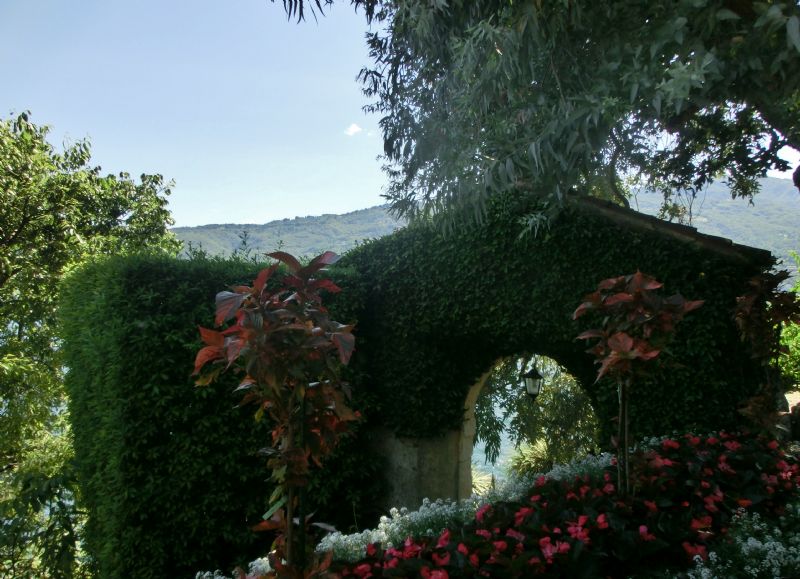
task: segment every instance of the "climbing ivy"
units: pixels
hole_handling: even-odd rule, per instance
[[[528,202],[508,197],[494,197],[483,223],[445,231],[434,223],[419,222],[395,234],[365,244],[345,256],[340,263],[358,272],[343,295],[363,295],[363,310],[357,313],[360,351],[352,360],[365,376],[359,387],[374,393],[377,404],[371,415],[404,436],[431,436],[460,427],[466,391],[497,359],[526,352],[542,354],[557,360],[583,385],[605,429],[603,440],[606,444],[617,406],[615,387],[607,379],[595,383],[596,371],[583,343],[574,341],[580,327],[570,318],[576,303],[602,279],[638,269],[646,270],[676,291],[707,301],[705,307],[679,328],[669,352],[656,362],[652,375],[636,388],[641,394],[631,407],[631,432],[636,436],[692,427],[709,430],[738,423],[737,405],[751,393],[755,368],[732,320],[737,296],[745,291],[747,278],[772,266],[770,255],[699,236],[693,230],[626,213],[611,219],[620,212],[600,204],[576,203],[536,235],[520,235],[519,217],[537,209]]]

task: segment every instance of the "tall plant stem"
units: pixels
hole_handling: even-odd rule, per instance
[[[294,568],[296,555],[295,554],[295,533],[293,524],[295,507],[295,488],[293,484],[284,479],[287,500],[286,517],[285,523],[286,529],[285,541],[286,549],[286,558],[289,568]],[[294,447],[294,422],[293,418],[294,412],[294,404],[290,401],[289,411],[288,416],[289,416],[287,432],[286,450],[291,451]],[[292,480],[292,473],[287,471],[288,481]]]
[[[617,423],[618,427],[616,444],[617,448],[617,488],[619,492],[623,492],[623,470],[624,454],[620,451],[623,447],[624,429],[624,416],[623,393],[623,382],[618,382],[618,418]]]
[[[623,496],[627,496],[630,492],[629,440],[628,394],[630,383],[630,379],[626,379],[618,382],[618,400],[619,404],[618,417],[617,460],[617,486],[619,493]]]
[[[305,519],[306,515],[306,492],[305,483],[299,487],[298,504],[298,515],[299,523],[297,541],[298,541],[297,564],[299,569],[305,569],[305,559],[306,551],[305,547],[306,539],[306,523]],[[306,412],[306,396],[305,392],[301,402],[300,419],[300,448],[305,451]]]
[[[629,417],[628,395],[630,383],[630,379],[626,379],[623,383],[622,399],[624,420],[624,437],[623,442],[624,464],[624,482],[625,486],[624,493],[627,497],[631,491],[630,478],[630,462]]]

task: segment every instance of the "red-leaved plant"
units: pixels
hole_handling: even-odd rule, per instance
[[[235,391],[243,392],[242,404],[256,404],[256,421],[268,415],[273,426],[270,447],[263,449],[275,488],[268,511],[255,530],[275,530],[279,532],[272,563],[281,576],[298,577],[309,576],[305,563],[305,536],[306,520],[304,491],[312,463],[319,466],[347,429],[347,423],[359,417],[345,404],[350,392],[339,376],[340,367],[348,362],[354,349],[353,326],[332,321],[322,302],[320,291],[337,292],[341,289],[328,278],[314,277],[339,258],[332,252],[323,253],[304,266],[293,256],[282,251],[267,254],[278,261],[259,273],[252,286],[237,286],[217,294],[215,325],[233,320],[222,332],[199,327],[204,346],[196,356],[194,375],[210,363],[215,366],[197,379],[197,385],[208,385],[224,370],[232,367],[244,375]],[[281,261],[289,271],[288,276],[274,276],[279,265]]]
[[[673,334],[675,326],[685,315],[703,304],[703,300],[687,301],[679,293],[666,298],[655,292],[664,285],[652,277],[638,271],[633,274],[606,279],[600,282],[596,291],[585,296],[584,300],[574,312],[573,320],[589,312],[596,312],[602,316],[602,327],[584,331],[575,339],[598,340],[587,352],[594,355],[599,366],[597,381],[607,375],[617,381],[619,402],[618,429],[617,441],[621,448],[618,458],[618,486],[621,493],[630,492],[629,459],[629,434],[628,401],[629,391],[635,379],[646,372],[645,362],[657,358]]]

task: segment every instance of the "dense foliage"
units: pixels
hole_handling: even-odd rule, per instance
[[[232,291],[220,291],[216,297],[216,325],[230,324],[221,332],[200,327],[200,334],[205,346],[197,352],[194,375],[206,370],[197,380],[198,385],[209,385],[226,369],[231,368],[243,375],[235,391],[243,393],[242,404],[256,405],[256,422],[267,416],[272,427],[268,445],[260,450],[266,457],[273,489],[268,510],[257,529],[278,531],[271,555],[277,569],[288,575],[306,568],[306,536],[308,513],[307,488],[313,466],[321,467],[348,430],[348,423],[359,418],[347,404],[351,390],[340,378],[341,367],[348,363],[355,346],[352,327],[333,320],[323,303],[322,292],[337,292],[341,289],[330,279],[319,275],[339,257],[327,251],[303,265],[293,256],[284,252],[275,252],[268,255],[278,261],[259,272],[252,286],[234,286]],[[276,289],[269,287],[280,262],[289,270]]]
[[[166,205],[169,192],[160,175],[142,175],[138,183],[126,174],[103,176],[99,167],[91,167],[89,144],[83,140],[57,151],[48,141],[48,128],[31,123],[27,112],[0,122],[0,518],[4,522],[0,540],[0,574],[63,577],[79,574],[77,542],[81,516],[76,507],[74,474],[70,467],[71,449],[62,381],[63,367],[55,331],[55,312],[60,299],[58,283],[63,273],[90,255],[125,254],[141,251],[175,253],[181,244],[166,230],[171,221]]]
[[[513,358],[503,360],[494,367],[476,404],[476,427],[475,445],[485,445],[485,454],[488,461],[494,463],[499,455],[502,435],[505,431],[518,449],[511,459],[510,467],[518,473],[547,471],[555,464],[564,464],[583,457],[599,448],[598,442],[599,426],[589,398],[575,379],[556,363],[541,356],[533,356],[530,360]],[[528,395],[520,377],[529,364],[544,376],[542,391],[533,402]]]
[[[265,458],[256,454],[268,442],[273,425],[267,416],[257,425],[249,409],[236,407],[242,397],[233,391],[240,381],[232,374],[224,373],[213,387],[197,388],[190,374],[200,342],[197,327],[214,318],[214,297],[220,289],[252,280],[261,267],[248,261],[184,260],[137,256],[104,259],[79,267],[65,282],[61,314],[71,418],[75,441],[76,465],[89,518],[86,547],[100,577],[159,578],[172,575],[184,576],[197,569],[240,564],[268,551],[271,534],[255,535],[250,529],[262,521],[273,486],[265,483]],[[337,467],[311,478],[309,498],[317,520],[334,523],[344,529],[373,522],[382,493],[381,459],[370,455],[368,446],[357,432],[332,457]]]
[[[800,7],[792,1],[740,2],[721,0],[579,2],[422,2],[404,0],[380,3],[376,16],[387,25],[370,34],[368,42],[374,63],[360,74],[367,95],[376,98],[369,110],[380,113],[390,186],[387,196],[397,214],[409,214],[479,206],[487,194],[511,190],[523,195],[535,192],[558,202],[571,187],[626,203],[626,179],[637,179],[671,197],[677,191],[698,192],[710,181],[724,174],[735,196],[750,196],[759,188],[755,179],[771,168],[789,169],[777,153],[784,144],[800,149],[800,82],[794,72],[800,64]]]
[[[81,267],[64,282],[61,314],[65,361],[70,370],[66,378],[79,480],[89,518],[85,542],[98,576],[152,578],[187,574],[193,569],[219,562],[231,566],[264,551],[247,526],[259,523],[270,490],[264,487],[263,463],[255,454],[270,430],[267,424],[254,429],[251,412],[236,407],[238,397],[231,394],[231,380],[217,388],[196,389],[190,375],[198,344],[197,325],[213,317],[212,301],[219,288],[252,276],[253,265],[207,261],[195,262],[150,258],[112,258]]]
[[[531,352],[549,356],[566,368],[583,385],[601,422],[607,429],[618,408],[614,384],[604,380],[594,384],[596,372],[581,343],[574,341],[580,329],[570,319],[576,303],[603,278],[646,265],[661,281],[695,298],[707,300],[705,305],[679,328],[671,354],[658,361],[631,409],[632,433],[653,434],[696,425],[705,429],[734,425],[739,419],[736,406],[751,395],[757,369],[732,320],[737,296],[746,291],[746,280],[770,265],[763,254],[706,242],[677,226],[667,228],[619,209],[620,222],[604,215],[592,205],[578,204],[537,237],[519,235],[513,224],[534,208],[515,197],[494,197],[484,223],[446,234],[421,222],[392,235],[363,245],[346,255],[339,263],[359,273],[343,285],[350,296],[359,296],[365,308],[354,315],[362,345],[353,363],[365,376],[358,382],[375,394],[374,416],[403,436],[427,436],[460,427],[466,390],[500,358]],[[685,244],[671,235],[685,233]],[[600,440],[608,445],[608,429]]]
[[[614,484],[613,466],[598,474],[579,475],[567,481],[541,476],[520,500],[488,503],[478,509],[473,520],[464,526],[452,526],[435,535],[409,536],[402,544],[372,544],[367,547],[366,556],[359,561],[332,566],[340,577],[389,577],[418,576],[440,579],[451,577],[523,577],[535,575],[554,577],[626,577],[688,567],[696,556],[706,560],[709,549],[723,540],[740,508],[774,518],[783,513],[787,503],[797,499],[800,470],[796,457],[785,455],[776,441],[751,435],[724,433],[706,436],[686,435],[658,440],[632,455],[635,493],[622,498]]]

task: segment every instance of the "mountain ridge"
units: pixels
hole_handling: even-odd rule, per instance
[[[254,252],[266,252],[280,249],[298,255],[312,256],[327,250],[343,253],[365,240],[384,236],[403,226],[404,222],[389,216],[386,204],[339,214],[328,214],[274,220],[263,224],[208,224],[190,227],[177,227],[170,229],[186,245],[201,249],[212,255],[229,255],[242,245],[242,233],[246,232],[247,246]],[[728,238],[736,243],[767,249],[784,262],[783,266],[796,273],[796,265],[789,256],[791,251],[800,251],[800,195],[789,179],[767,178],[761,180],[761,191],[750,205],[745,199],[732,199],[724,183],[714,183],[696,198],[693,204],[692,226],[702,233]],[[631,204],[634,209],[652,215],[657,213],[662,199],[656,194],[644,192],[633,197]]]

